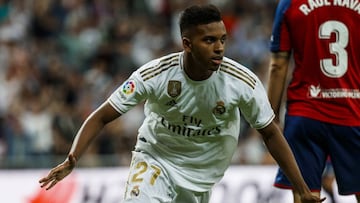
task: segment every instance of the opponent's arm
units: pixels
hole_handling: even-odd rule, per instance
[[[77,161],[85,151],[95,137],[96,137],[106,124],[112,121],[121,115],[106,101],[98,108],[92,113],[88,117],[82,125],[77,134],[73,142],[72,147],[66,160],[57,166],[52,169],[47,176],[39,180],[39,183],[41,183],[41,187],[47,186],[47,190],[51,188],[68,175],[72,171],[75,166]]]
[[[321,202],[325,200],[325,198],[321,199],[311,193],[302,176],[294,157],[292,152],[287,142],[281,132],[277,124],[273,120],[269,125],[262,129],[257,129],[261,134],[265,144],[271,154],[292,184],[294,188],[300,195],[303,202]]]
[[[277,52],[271,54],[270,63],[270,73],[268,85],[268,97],[275,114],[276,115],[275,120],[277,123],[279,120],[279,116],[282,99],[285,88],[285,85],[287,76],[290,57],[290,52]]]

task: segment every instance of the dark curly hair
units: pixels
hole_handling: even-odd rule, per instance
[[[208,24],[214,22],[218,22],[222,20],[221,14],[219,10],[216,6],[210,4],[208,5],[194,5],[187,8],[181,13],[179,24],[180,28],[180,32],[182,36],[185,31],[198,25]]]

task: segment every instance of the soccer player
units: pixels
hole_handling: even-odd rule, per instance
[[[51,170],[48,175],[40,180],[41,187],[51,188],[71,172],[84,151],[99,132],[106,124],[117,118],[142,101],[146,100],[144,109],[146,117],[139,131],[137,142],[133,154],[124,202],[199,203],[207,203],[210,198],[211,189],[223,176],[225,171],[228,167],[238,142],[240,113],[247,119],[252,126],[260,131],[267,147],[301,195],[303,202],[320,202],[324,200],[311,194],[301,175],[291,151],[278,126],[273,122],[274,114],[263,86],[259,79],[245,67],[223,55],[227,36],[225,27],[218,9],[211,5],[189,7],[181,14],[180,27],[184,51],[177,53],[173,53],[151,61],[139,68],[97,109],[88,117],[76,135],[73,145],[66,160]]]
[[[293,152],[306,182],[313,193],[319,196],[321,188],[321,179],[328,155],[330,156],[336,176],[339,194],[346,195],[356,194],[357,202],[360,203],[360,88],[360,5],[359,1],[327,0],[318,1],[308,0],[280,0],[277,8],[273,26],[271,45],[272,56],[270,63],[270,74],[268,94],[272,106],[278,118],[283,96],[283,92],[287,89],[286,111],[284,123],[284,134]],[[295,189],[285,176],[284,172],[281,168],[276,177],[275,186],[282,188]],[[299,202],[298,192],[294,191],[294,202]],[[287,84],[289,74],[292,80]],[[293,58],[294,66],[290,65]]]

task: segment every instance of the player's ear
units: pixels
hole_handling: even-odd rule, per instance
[[[192,48],[191,41],[190,39],[186,37],[182,37],[182,41],[183,47],[186,52],[191,52],[191,46]]]

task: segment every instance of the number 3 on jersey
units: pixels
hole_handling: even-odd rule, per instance
[[[138,162],[135,167],[135,168],[139,170],[131,177],[130,181],[133,182],[140,182],[144,181],[143,179],[143,175],[148,171],[146,170],[150,170],[148,167],[148,164],[145,162]],[[153,172],[150,174],[152,174],[149,181],[150,185],[154,185],[157,178],[158,178],[161,173],[161,169],[157,166],[153,165],[150,165],[150,167]]]
[[[322,72],[327,76],[333,78],[338,78],[342,76],[347,72],[348,66],[348,56],[347,52],[345,48],[347,47],[349,39],[349,34],[348,29],[344,23],[337,21],[328,21],[324,23],[319,27],[319,39],[330,39],[331,34],[334,33],[336,37],[336,41],[329,44],[330,53],[335,55],[336,57],[335,65],[333,65],[332,59],[328,58],[320,60],[320,64]]]

